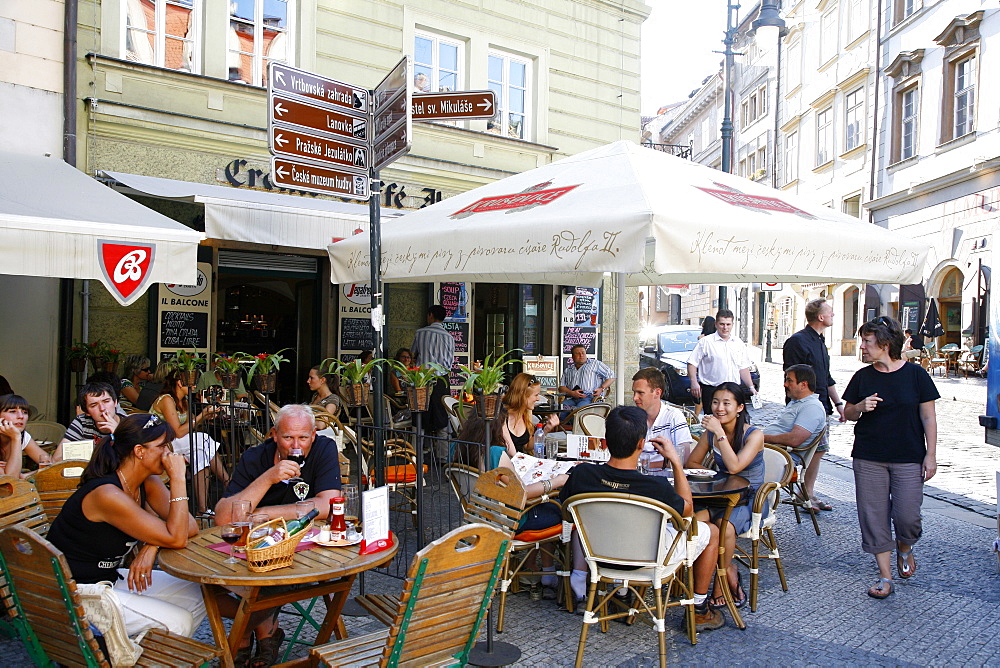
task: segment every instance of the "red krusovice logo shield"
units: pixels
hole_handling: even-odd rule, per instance
[[[98,254],[105,285],[121,304],[128,305],[143,294],[151,273],[156,248],[155,244],[121,243],[98,240]]]

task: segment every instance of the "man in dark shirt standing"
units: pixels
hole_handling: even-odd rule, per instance
[[[643,475],[637,471],[638,460],[644,446],[647,429],[647,413],[641,409],[633,406],[620,406],[609,412],[606,421],[606,438],[610,459],[604,464],[582,463],[572,468],[567,481],[560,492],[560,502],[564,504],[574,495],[591,492],[618,492],[647,497],[664,503],[685,517],[693,518],[693,501],[680,458],[672,444],[662,438],[651,442],[672,469],[676,487],[665,477]],[[696,549],[699,553],[694,566],[694,594],[696,630],[700,631],[720,628],[725,623],[720,611],[710,609],[707,603],[708,590],[715,575],[719,541],[718,528],[713,524],[699,522]],[[578,601],[586,594],[587,566],[579,540],[574,533],[574,562],[570,585]]]
[[[832,326],[834,314],[832,307],[825,299],[816,299],[807,303],[805,310],[807,325],[786,340],[783,349],[783,370],[797,364],[806,364],[812,367],[816,377],[816,393],[828,416],[836,408],[840,422],[845,422],[844,403],[840,397],[830,373],[830,359],[823,332]],[[812,490],[819,471],[819,460],[829,448],[827,436],[820,445],[814,457],[816,463],[807,470],[803,482],[807,489]],[[813,501],[820,510],[832,510],[832,506],[822,501]],[[786,396],[786,403],[792,399]]]

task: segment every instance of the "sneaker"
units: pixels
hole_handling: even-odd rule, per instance
[[[710,608],[706,603],[700,606],[695,606],[695,627],[697,632],[715,630],[725,626],[725,620],[721,612]],[[684,627],[686,630],[687,615],[684,615]]]
[[[529,594],[530,600],[534,601],[538,601],[542,600],[543,596],[543,589],[541,583],[537,583],[530,586]]]
[[[541,595],[542,600],[556,600],[557,596],[557,592],[555,587],[543,585]]]

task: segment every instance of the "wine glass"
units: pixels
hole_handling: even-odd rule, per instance
[[[341,490],[341,494],[345,501],[345,520],[349,526],[349,531],[351,526],[357,528],[359,524],[359,496],[357,484],[343,484]]]
[[[264,513],[256,513],[249,516],[249,518],[251,529],[248,541],[248,544],[254,544],[265,536],[267,530],[260,531],[259,528],[262,525],[267,523],[270,519],[268,514]]]
[[[221,535],[222,539],[230,546],[230,557],[222,562],[226,564],[236,564],[240,561],[234,557],[234,553],[236,549],[234,544],[242,537],[242,528],[234,523],[223,525]]]
[[[302,502],[307,497],[310,489],[310,485],[304,481],[300,474],[288,480],[293,486],[293,491],[298,499]],[[292,447],[289,451],[288,459],[296,463],[301,468],[304,464],[305,460],[305,456],[302,449],[298,447]]]
[[[232,509],[231,524],[239,529],[241,535],[233,547],[238,552],[244,552],[247,544],[250,526],[250,520],[251,502],[247,500],[235,500],[232,505]]]

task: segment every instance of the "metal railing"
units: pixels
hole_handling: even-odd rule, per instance
[[[644,147],[664,152],[683,159],[691,159],[693,151],[692,145],[680,145],[653,143],[650,141],[643,141],[641,145]]]

